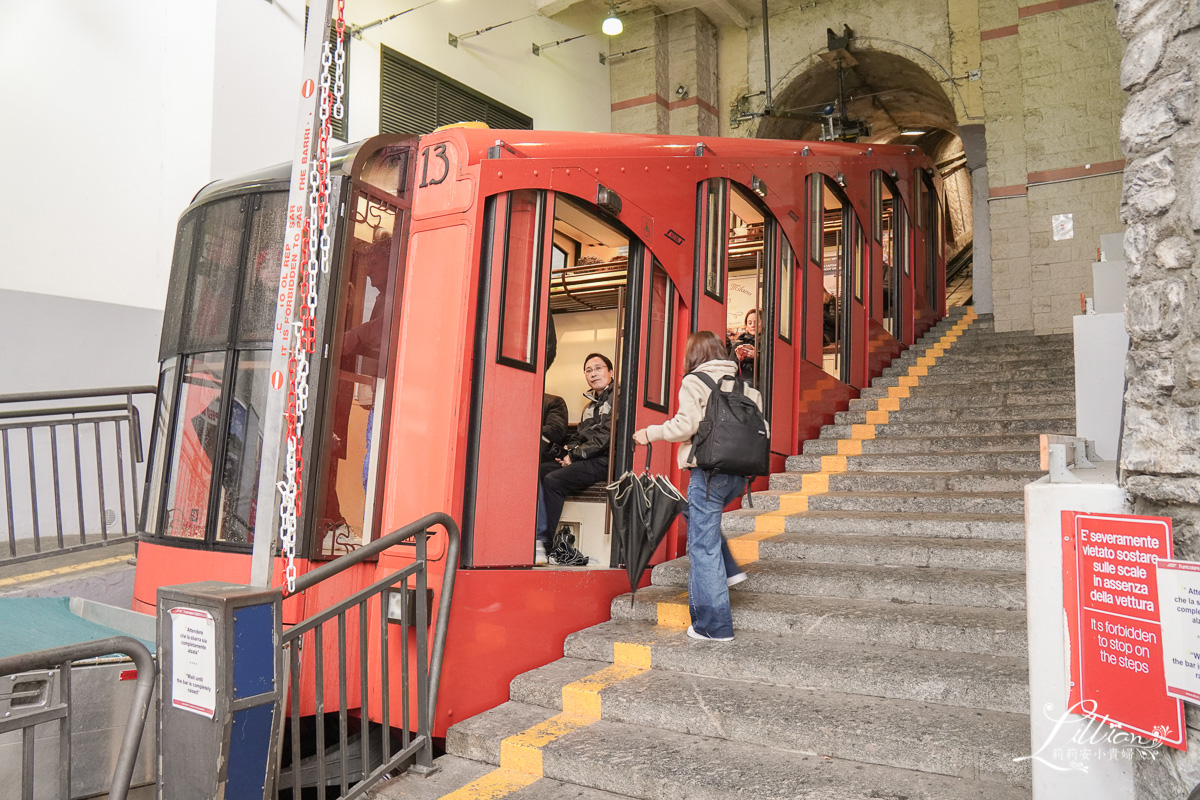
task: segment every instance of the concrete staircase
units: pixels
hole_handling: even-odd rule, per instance
[[[1071,338],[993,332],[990,321],[956,308],[796,455],[747,509],[725,514],[724,531],[751,578],[731,591],[736,639],[728,644],[687,639],[686,558],[655,567],[652,586],[613,601],[612,620],[567,638],[564,658],[512,681],[510,702],[451,728],[441,773],[424,780],[406,775],[377,790],[376,798],[494,797],[535,798],[854,798],[1029,798],[1030,755],[1025,620],[1023,485],[1038,477],[1037,432],[1074,432]]]

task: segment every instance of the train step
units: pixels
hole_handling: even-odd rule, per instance
[[[876,440],[910,437],[981,435],[1020,434],[1039,434],[1047,430],[1073,429],[1076,423],[1072,417],[1062,417],[1055,419],[1013,420],[993,419],[981,419],[951,422],[946,422],[936,419],[925,422],[893,423],[883,426],[876,426],[873,433]],[[845,439],[854,437],[855,432],[851,425],[823,425],[819,438]],[[851,401],[852,411],[855,401]]]
[[[1017,405],[944,407],[938,410],[937,415],[931,415],[930,410],[920,408],[909,410],[903,407],[899,410],[888,412],[888,422],[928,422],[931,418],[949,421],[970,421],[980,419],[1061,419],[1074,417],[1074,404],[1033,406]],[[871,412],[863,410],[838,412],[835,415],[835,424],[865,424],[869,422],[866,415]],[[1063,431],[1046,431],[1056,433]]]
[[[951,452],[1006,452],[1026,450],[1037,450],[1039,441],[1037,434],[1032,433],[1018,434],[956,435],[930,436],[886,436],[856,441],[855,448],[860,450],[859,454]],[[832,438],[817,438],[805,442],[801,453],[805,455],[843,455],[841,440]]]

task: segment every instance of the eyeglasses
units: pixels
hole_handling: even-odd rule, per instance
[[[591,367],[585,367],[584,371],[587,375],[602,373],[608,371],[608,368],[605,366],[595,366]]]

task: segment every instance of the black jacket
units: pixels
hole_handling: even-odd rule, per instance
[[[565,401],[559,396],[548,394],[543,394],[540,461],[547,462],[561,456],[561,446],[566,438],[568,427],[568,410]]]
[[[611,437],[612,401],[615,385],[615,380],[597,395],[587,391],[583,394],[591,401],[584,410],[575,433],[565,446],[572,461],[591,459],[608,458]]]

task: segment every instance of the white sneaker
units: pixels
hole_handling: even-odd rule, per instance
[[[687,630],[687,635],[691,638],[699,640],[725,642],[732,641],[734,637],[733,636],[725,637],[714,637],[696,631],[693,626],[689,626]]]
[[[726,582],[728,587],[732,587],[746,580],[748,576],[745,572],[740,572],[728,577],[727,578]]]
[[[535,543],[534,565],[548,565],[548,560],[545,545],[542,541],[538,540]]]

